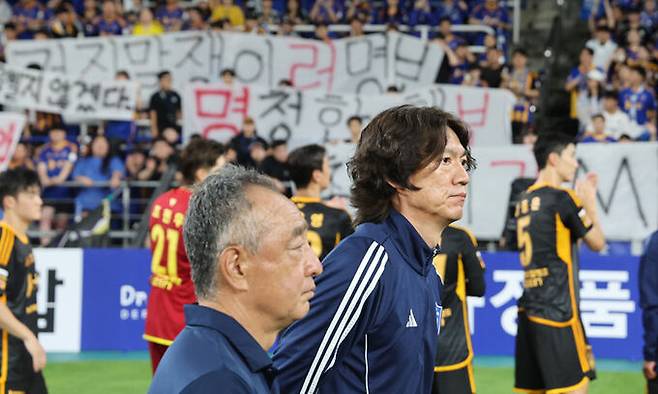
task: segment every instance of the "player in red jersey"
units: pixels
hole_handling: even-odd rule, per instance
[[[150,280],[151,288],[148,303],[144,338],[148,343],[154,373],[165,351],[185,325],[183,309],[184,305],[196,302],[193,283],[191,279],[190,264],[184,247],[183,236],[183,225],[190,197],[192,193],[190,186],[203,180],[214,169],[224,164],[224,148],[220,143],[209,140],[197,139],[190,142],[181,154],[180,168],[183,178],[183,185],[164,193],[155,200],[152,206],[149,229],[150,246],[152,253],[152,274]]]

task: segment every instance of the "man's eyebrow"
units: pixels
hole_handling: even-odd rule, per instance
[[[295,238],[301,236],[306,232],[308,228],[308,224],[304,221],[304,223],[292,229],[292,238]]]
[[[452,155],[461,157],[462,156],[466,155],[467,153],[466,149],[461,146],[459,146],[461,147],[456,149],[451,147],[446,147],[444,150],[444,154]]]

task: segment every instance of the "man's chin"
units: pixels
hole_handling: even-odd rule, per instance
[[[448,221],[451,223],[462,219],[463,215],[463,208],[462,207],[451,210],[447,216]]]

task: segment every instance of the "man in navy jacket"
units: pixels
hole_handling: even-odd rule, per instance
[[[351,201],[357,211],[355,233],[340,243],[323,261],[324,273],[316,278],[316,295],[312,300],[309,314],[283,332],[274,354],[274,364],[279,372],[277,382],[282,393],[430,393],[441,316],[440,280],[433,265],[443,230],[449,223],[461,219],[472,160],[468,148],[469,134],[467,128],[459,119],[437,108],[401,106],[379,113],[364,130],[355,154],[348,166],[353,180]]]
[[[658,394],[658,380],[656,370],[656,363],[658,359],[657,349],[658,341],[658,231],[652,234],[647,243],[644,254],[641,256],[639,273],[640,287],[640,302],[643,314],[642,318],[644,329],[644,349],[643,347],[644,361],[643,371],[648,383],[648,388],[647,392],[651,394]]]

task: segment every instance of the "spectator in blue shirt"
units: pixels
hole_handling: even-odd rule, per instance
[[[370,1],[366,0],[352,0],[349,4],[346,17],[347,20],[351,20],[354,18],[358,18],[364,23],[370,23],[372,16],[372,5]]]
[[[84,187],[80,189],[75,201],[75,208],[76,216],[93,210],[101,204],[103,198],[107,197],[110,193],[112,189],[119,187],[120,183],[124,176],[124,164],[119,158],[112,155],[109,142],[105,136],[101,135],[97,135],[91,142],[90,155],[86,157],[79,159],[74,169],[73,174],[74,180],[82,184]],[[104,186],[93,186],[97,182],[110,182],[110,187]],[[116,204],[112,208],[117,209]]]
[[[501,6],[497,0],[487,0],[482,4],[477,6],[472,10],[469,22],[471,24],[482,25],[486,25],[494,29],[499,43],[504,45],[507,41],[507,34],[511,27],[509,16],[505,8]],[[477,43],[481,43],[484,38],[480,36]]]
[[[110,120],[105,123],[104,134],[113,145],[117,145],[121,143],[127,143],[129,144],[133,142],[136,127],[134,120]],[[130,77],[127,71],[121,70],[116,73],[115,80],[122,81],[129,81]],[[137,96],[139,99],[139,92]]]
[[[41,148],[37,161],[37,170],[43,190],[42,196],[44,200],[44,204],[40,226],[40,230],[45,231],[55,229],[64,229],[68,223],[69,215],[72,211],[72,190],[68,187],[58,186],[69,179],[77,159],[77,146],[66,140],[66,131],[62,125],[55,125],[49,132],[49,142]],[[42,245],[46,245],[50,242],[48,236],[41,239]],[[52,225],[55,219],[55,226]]]
[[[438,9],[438,18],[447,18],[454,24],[463,24],[465,20],[466,15],[468,11],[468,5],[462,0],[443,0],[441,4],[439,4]]]
[[[149,392],[154,394],[246,393],[263,394],[280,392],[274,381],[276,372],[266,350],[271,348],[280,331],[308,313],[315,288],[314,277],[322,273],[322,266],[310,247],[306,235],[307,225],[303,216],[292,202],[280,194],[271,180],[255,171],[235,166],[228,166],[206,178],[196,189],[191,199],[183,230],[185,245],[192,269],[192,278],[199,304],[185,306],[186,325],[165,354],[156,371]]]
[[[43,25],[45,17],[43,9],[36,0],[22,0],[14,6],[12,19],[17,29],[19,39],[32,39],[34,31],[39,30]]]
[[[84,36],[89,37],[94,37],[99,35],[97,24],[100,18],[100,14],[99,9],[97,5],[96,0],[85,0],[81,20],[82,29]]]
[[[647,241],[644,253],[640,259],[639,273],[640,303],[642,310],[642,319],[644,331],[644,345],[643,349],[644,359],[643,371],[648,385],[646,392],[650,394],[658,393],[658,381],[656,367],[656,363],[658,359],[657,347],[658,343],[658,230],[651,235]]]
[[[400,3],[400,0],[386,0],[385,4],[376,9],[373,18],[373,22],[377,24],[392,24],[399,25],[406,24],[407,20],[407,16],[405,11]]]
[[[460,44],[467,44],[466,40],[452,33],[452,23],[451,19],[446,17],[442,17],[439,22],[438,30],[439,30],[438,38],[444,41],[449,47],[454,52]]]
[[[125,24],[118,12],[116,8],[116,4],[111,0],[106,0],[103,2],[102,15],[96,26],[99,34],[101,36],[121,35]]]
[[[181,30],[183,24],[184,14],[184,10],[180,6],[178,0],[166,0],[165,4],[159,7],[156,11],[155,16],[157,20],[161,23],[167,32],[176,31]]]
[[[658,25],[658,12],[656,9],[656,4],[655,0],[644,0],[644,8],[640,16],[640,24],[647,29],[653,31]]]
[[[630,67],[630,87],[621,90],[619,94],[619,102],[622,110],[628,114],[631,121],[632,126],[628,133],[636,140],[654,140],[656,135],[655,117],[656,113],[656,101],[654,95],[645,87],[646,71],[641,65],[635,65]]]
[[[309,17],[312,23],[319,24],[335,24],[342,21],[344,14],[344,5],[342,0],[317,0],[314,4],[310,12]]]
[[[409,20],[409,25],[413,27],[417,25],[430,25],[432,26],[436,24],[436,15],[434,11],[431,7],[429,0],[417,0],[414,2],[414,6],[410,13]]]

